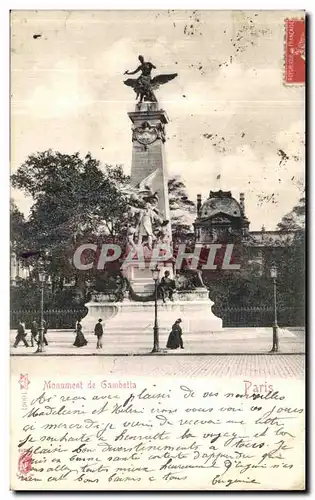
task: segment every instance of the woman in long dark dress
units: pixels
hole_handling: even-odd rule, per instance
[[[81,347],[87,345],[87,343],[88,343],[83,334],[82,330],[82,326],[80,322],[81,321],[78,321],[76,327],[76,336],[75,341],[73,345],[77,347]]]
[[[171,349],[176,349],[180,347],[183,348],[182,333],[182,329],[180,325],[182,321],[179,317],[175,322],[172,327],[172,329],[169,335],[167,343],[166,348]]]

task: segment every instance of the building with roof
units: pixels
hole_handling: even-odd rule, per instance
[[[220,191],[210,191],[208,198],[203,202],[200,194],[197,195],[197,216],[194,223],[194,227],[196,243],[202,244],[206,246],[210,244],[225,244],[232,243],[242,249],[242,255],[246,257],[246,262],[250,265],[256,266],[262,272],[265,267],[271,263],[276,254],[283,253],[283,249],[292,243],[296,231],[290,231],[286,232],[280,231],[266,231],[263,225],[261,231],[250,231],[250,222],[245,212],[245,194],[241,192],[239,200],[233,197],[231,191]]]

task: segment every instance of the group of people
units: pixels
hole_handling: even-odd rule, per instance
[[[179,317],[175,322],[169,335],[167,343],[166,348],[171,349],[177,349],[179,348],[183,349],[182,329],[180,325],[182,321]],[[80,321],[78,321],[76,327],[75,334],[76,332],[76,337],[73,345],[77,347],[81,347],[86,346],[88,342],[84,336],[82,330],[82,326]],[[97,338],[96,349],[102,349],[103,345],[102,341],[104,332],[101,317],[96,324],[94,328],[94,333]]]
[[[17,333],[13,347],[16,348],[20,342],[24,343],[25,347],[31,347],[26,339],[27,335],[25,324],[21,319],[18,324]],[[31,335],[30,342],[32,348],[34,345],[34,341],[38,345],[40,341],[39,334],[39,326],[36,320],[32,321],[30,331]],[[48,330],[48,326],[46,320],[43,320],[42,326],[43,330],[43,336],[42,341],[47,347],[48,343],[46,336]]]
[[[167,341],[166,348],[171,349],[177,349],[179,348],[183,349],[182,329],[180,325],[182,322],[181,318],[177,319],[173,325]],[[75,341],[73,345],[77,347],[83,347],[88,343],[82,331],[82,326],[79,320],[76,326],[76,336]],[[96,349],[102,349],[103,347],[102,341],[104,330],[103,331],[102,319],[100,318],[96,324],[94,328],[94,333],[97,338]]]
[[[76,337],[73,345],[77,347],[81,347],[86,346],[88,342],[84,336],[82,329],[82,326],[80,320],[79,320],[76,325],[75,334],[76,332]],[[102,349],[103,345],[102,344],[102,339],[104,331],[103,330],[102,319],[100,318],[96,324],[94,328],[94,334],[96,335],[97,339],[96,349]]]
[[[180,325],[182,321],[179,317],[175,322],[169,335],[166,348],[174,350],[172,349],[184,348],[182,337],[182,329]],[[16,338],[13,347],[17,347],[20,342],[24,343],[25,347],[29,347],[29,344],[26,339],[27,335],[24,322],[20,321],[18,325]],[[77,321],[75,332],[76,336],[73,345],[77,347],[84,347],[88,342],[83,334],[81,322]],[[102,342],[104,330],[103,329],[102,320],[100,317],[94,328],[94,333],[97,338],[96,349],[103,349],[103,342]],[[39,328],[37,322],[34,320],[31,325],[30,331],[31,335],[30,341],[32,348],[34,345],[34,340],[38,345],[40,341],[39,336]],[[48,343],[46,336],[48,328],[47,323],[44,319],[43,324],[43,336],[42,341],[47,347]]]

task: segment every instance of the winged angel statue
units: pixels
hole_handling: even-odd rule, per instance
[[[123,191],[128,198],[129,211],[128,216],[128,224],[127,241],[130,246],[135,247],[135,244],[142,244],[145,239],[145,244],[151,251],[156,240],[165,243],[167,238],[166,229],[170,221],[165,220],[158,207],[158,193],[153,191],[152,186],[152,182],[157,172],[155,171],[142,181],[135,187],[126,187]]]
[[[138,58],[141,64],[133,71],[127,71],[123,74],[133,75],[141,71],[141,75],[136,79],[130,78],[124,81],[124,84],[128,86],[133,88],[136,94],[136,99],[139,98],[139,102],[145,101],[152,102],[157,102],[154,92],[160,85],[164,84],[173,79],[177,76],[177,73],[171,74],[159,75],[151,79],[151,70],[157,68],[150,62],[145,62],[143,56],[140,55]]]

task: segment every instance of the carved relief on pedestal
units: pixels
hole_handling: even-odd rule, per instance
[[[134,127],[133,130],[132,141],[136,140],[137,141],[141,144],[146,146],[147,145],[151,144],[157,139],[158,135],[156,127],[149,125],[151,124],[147,121],[146,121],[142,123],[140,127]]]
[[[165,139],[165,129],[164,125],[160,123],[156,126],[152,126],[147,120],[141,124],[142,125],[137,127],[133,127],[132,132],[132,141],[136,141],[145,146],[154,143],[157,139],[161,139],[164,143]]]

